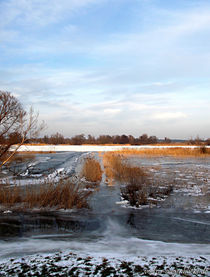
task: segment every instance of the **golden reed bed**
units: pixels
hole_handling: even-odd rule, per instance
[[[110,152],[114,154],[129,155],[133,155],[152,156],[166,156],[185,157],[210,157],[210,148],[204,147],[206,146],[200,146],[202,147],[194,148],[185,148],[181,147],[169,148],[151,148],[145,149],[147,148],[137,149],[126,149],[115,151]]]

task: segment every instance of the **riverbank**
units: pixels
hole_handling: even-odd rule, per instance
[[[11,276],[177,276],[175,277],[184,276],[204,276],[202,277],[210,276],[210,257],[205,256],[195,257],[168,257],[164,256],[150,257],[147,256],[122,259],[124,258],[108,258],[102,257],[82,256],[71,253],[64,253],[60,252],[52,255],[39,255],[31,256],[19,259],[12,259],[8,262],[0,264],[0,274],[2,277]]]

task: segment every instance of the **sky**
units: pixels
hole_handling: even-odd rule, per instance
[[[0,0],[0,90],[10,92],[17,97],[27,110],[31,106],[38,112],[40,120],[44,120],[47,125],[46,134],[50,135],[58,132],[68,137],[78,134],[91,134],[96,136],[100,134],[131,134],[135,136],[139,136],[144,133],[162,138],[166,137],[173,138],[187,139],[197,137],[206,138],[210,137],[210,0],[85,0]]]

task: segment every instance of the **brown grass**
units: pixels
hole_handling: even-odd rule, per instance
[[[25,153],[18,153],[14,156],[13,157],[11,160],[11,162],[21,163],[30,161],[34,159],[35,157],[34,153],[30,153],[29,152]]]
[[[102,178],[102,174],[103,172],[100,165],[99,161],[98,161],[91,157],[87,157],[89,158],[86,158],[81,172],[81,176],[84,177],[85,177],[86,180],[90,182],[94,182],[96,183],[101,182]]]
[[[173,187],[167,183],[163,187],[163,183],[158,180],[154,181],[152,177],[142,168],[129,165],[123,155],[118,154],[115,152],[106,152],[103,156],[103,161],[108,184],[111,185],[115,182],[119,180],[121,187],[121,194],[122,198],[128,201],[131,206],[139,207],[140,205],[144,205],[157,204],[160,199],[163,199],[169,195],[172,191]]]
[[[22,196],[21,198],[22,193],[21,188],[17,186],[13,187],[14,188],[10,188],[3,186],[1,186],[0,191],[0,204],[3,205],[10,206],[21,202]]]
[[[125,160],[122,155],[117,154],[114,152],[105,152],[103,156],[103,160],[105,172],[107,179],[106,181],[111,185],[112,185],[114,181],[120,181],[134,184],[138,180],[145,177],[146,175],[145,171],[138,167],[133,167],[127,164]]]
[[[8,162],[11,163],[20,163],[27,162],[34,159],[35,157],[34,153],[24,152],[26,153],[18,153],[12,157],[12,159]],[[3,159],[4,160],[8,157],[6,156],[4,156]]]
[[[42,146],[49,145],[51,144],[41,143],[25,143],[22,145],[27,146]]]
[[[194,148],[183,148],[179,147],[171,148],[156,148],[144,149],[146,148],[138,149],[125,149],[117,151],[114,151],[117,153],[123,155],[133,155],[152,156],[171,156],[180,157],[178,156],[185,157],[205,157],[210,156],[210,148],[204,147],[206,146],[200,146],[202,147]]]
[[[83,208],[87,208],[88,206],[87,199],[91,193],[90,191],[84,191],[82,186],[78,184],[74,184],[67,180],[62,180],[57,184],[52,184],[54,183],[40,185],[40,187],[36,186],[21,187],[17,186],[13,187],[0,187],[0,204],[7,207],[11,207],[18,206],[21,208],[47,208],[45,207],[60,209]]]

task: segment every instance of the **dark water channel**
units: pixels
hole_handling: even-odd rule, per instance
[[[77,211],[65,212],[59,211],[55,212],[5,213],[0,213],[0,258],[8,257],[34,253],[61,250],[66,249],[80,252],[84,251],[103,252],[107,253],[119,251],[120,252],[134,255],[143,253],[144,254],[159,253],[160,249],[160,245],[155,243],[155,241],[161,244],[163,253],[175,253],[179,244],[190,254],[191,250],[190,245],[193,244],[192,249],[198,249],[199,254],[205,248],[205,254],[210,255],[210,213],[208,209],[199,209],[191,199],[198,196],[189,195],[179,191],[172,194],[164,203],[157,207],[138,209],[129,208],[119,204],[120,198],[120,194],[119,187],[109,187],[105,184],[101,184],[100,189],[94,193],[90,200],[90,209]],[[39,172],[36,174],[45,174],[45,170],[53,167],[54,169],[63,168],[70,174],[75,173],[77,164],[82,153],[61,153],[59,154],[47,154],[44,156],[37,157],[38,162],[32,172]],[[163,157],[162,161],[167,169],[172,166],[174,171],[179,172],[180,163],[173,160],[171,165]],[[199,169],[204,167],[204,172],[208,174],[209,167],[209,163],[199,161]],[[151,160],[140,161],[147,166],[155,163]],[[190,160],[190,167],[194,166],[198,167],[195,160]],[[209,194],[205,200],[209,208],[210,204]],[[29,174],[22,179],[31,178]],[[191,205],[183,205],[186,203],[191,203]],[[167,243],[162,246],[161,242]]]

